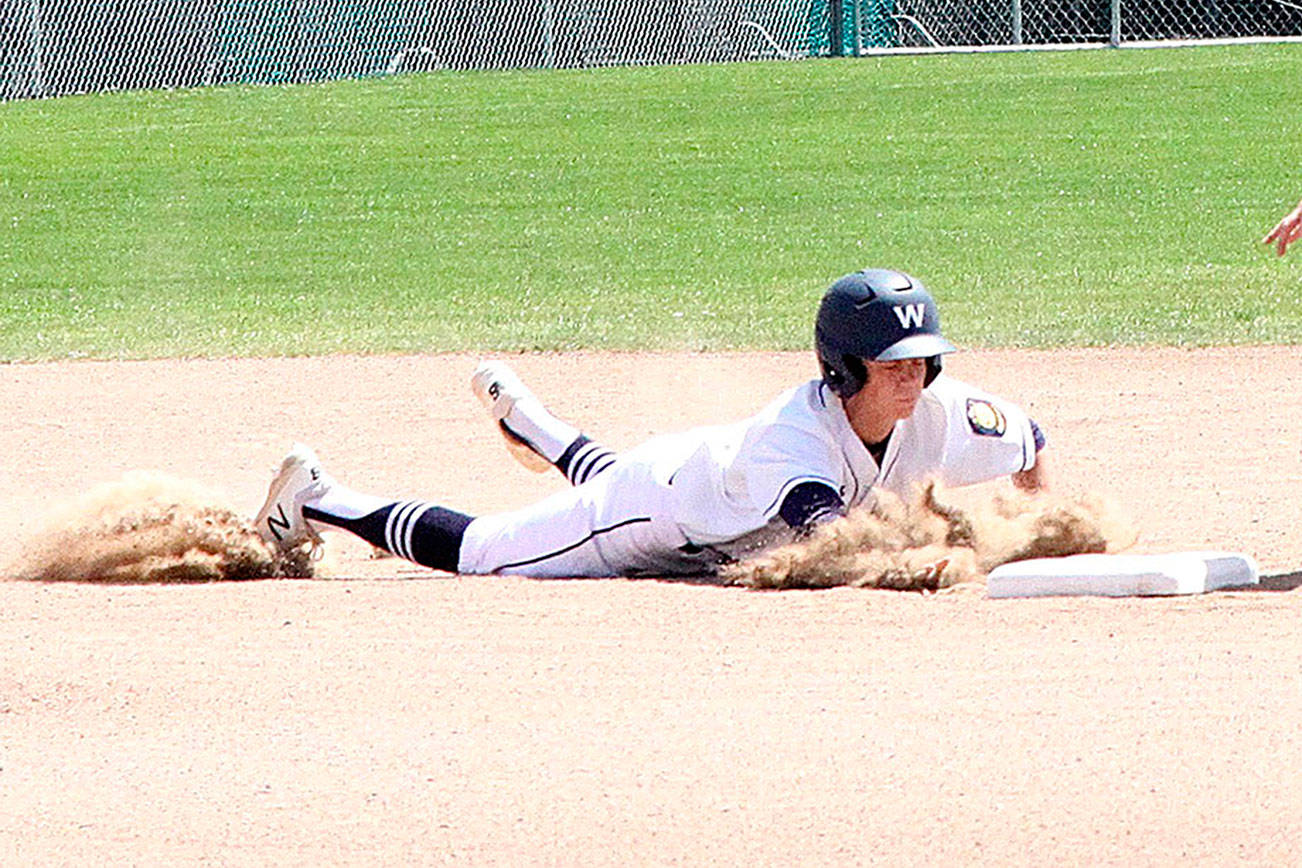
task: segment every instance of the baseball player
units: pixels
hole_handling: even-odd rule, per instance
[[[846,275],[826,290],[816,316],[815,345],[822,376],[790,389],[748,420],[658,437],[619,455],[604,448],[550,413],[501,362],[480,366],[471,380],[516,453],[536,466],[560,469],[573,486],[515,512],[474,517],[429,502],[378,497],[350,490],[327,474],[309,447],[298,445],[286,456],[255,522],[264,539],[283,548],[320,544],[324,529],[346,530],[389,552],[435,569],[470,574],[504,573],[539,577],[700,575],[794,539],[870,500],[878,488],[903,495],[930,478],[948,485],[965,485],[1008,476],[1020,487],[1031,490],[1045,485],[1043,434],[1018,406],[941,374],[942,357],[956,348],[942,336],[936,303],[920,281],[897,271],[874,269]]]

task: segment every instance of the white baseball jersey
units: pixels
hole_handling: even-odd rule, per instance
[[[798,533],[778,513],[787,495],[800,483],[821,483],[836,491],[847,509],[867,502],[875,488],[907,495],[912,487],[932,478],[949,485],[967,485],[1033,468],[1037,454],[1032,423],[1017,406],[942,374],[924,390],[912,416],[897,422],[879,466],[850,425],[840,400],[819,380],[809,381],[780,396],[755,416],[735,424],[700,428],[651,440],[624,454],[609,468],[587,482],[520,511],[474,519],[463,537],[458,571],[469,573],[503,572],[539,576],[671,575],[708,572],[723,560],[747,556],[794,539]]]

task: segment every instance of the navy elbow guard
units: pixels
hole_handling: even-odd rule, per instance
[[[787,494],[779,508],[779,514],[789,527],[797,528],[809,527],[829,518],[842,516],[845,511],[845,505],[838,492],[831,486],[821,482],[807,481],[796,485]]]

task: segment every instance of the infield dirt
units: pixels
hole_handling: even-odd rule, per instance
[[[1264,590],[1172,599],[990,601],[973,592],[932,595],[856,589],[762,592],[687,583],[615,580],[545,582],[439,575],[332,537],[323,579],[152,586],[0,582],[0,852],[4,864],[89,862],[634,864],[733,863],[1298,864],[1302,847],[1294,820],[1302,799],[1302,567],[1301,351],[1285,347],[961,352],[946,363],[950,373],[1018,401],[1047,429],[1060,488],[1114,498],[1135,520],[1135,553],[1211,548],[1248,552],[1261,564]],[[154,471],[213,490],[236,510],[255,511],[277,462],[295,439],[313,445],[334,475],[361,491],[434,499],[473,513],[522,506],[564,483],[527,472],[510,460],[467,385],[476,357],[450,356],[0,365],[0,563],[11,558],[58,504],[136,471]],[[570,354],[507,357],[547,403],[617,449],[664,431],[740,418],[814,372],[809,354]]]

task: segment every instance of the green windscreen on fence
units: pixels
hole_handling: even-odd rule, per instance
[[[1302,36],[1302,3],[1250,0],[1162,0],[1121,5],[1113,22],[1108,0],[888,0],[112,0],[3,0],[0,4],[0,101],[112,90],[187,87],[233,83],[293,83],[439,69],[570,68],[724,62],[818,56],[849,56],[895,46],[956,46],[1018,43],[1060,44],[1107,41]]]

